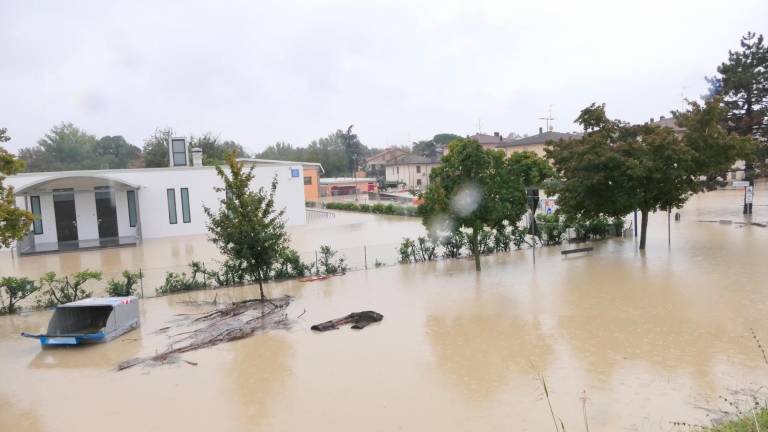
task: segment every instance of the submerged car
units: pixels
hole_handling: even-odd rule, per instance
[[[140,326],[138,299],[133,296],[123,297],[89,298],[57,306],[48,326],[46,333],[38,334],[22,333],[21,336],[39,339],[42,346],[61,345],[72,345],[107,342]]]

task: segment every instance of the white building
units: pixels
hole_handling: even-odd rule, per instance
[[[165,168],[155,168],[26,173],[7,177],[6,184],[14,187],[17,206],[33,212],[37,217],[28,236],[16,244],[20,253],[24,254],[99,247],[132,245],[149,238],[202,234],[207,233],[203,205],[217,210],[224,193],[215,191],[214,187],[223,185],[213,166],[202,166],[199,152],[194,154],[195,166],[187,166],[186,152],[179,151],[169,156],[176,166]],[[243,160],[244,164],[254,166],[254,188],[268,188],[274,176],[279,180],[276,198],[276,208],[284,208],[287,225],[305,224],[306,220],[302,164],[292,162]]]
[[[414,155],[404,155],[386,164],[385,173],[386,183],[398,183],[403,184],[405,189],[425,190],[429,183],[429,176],[433,168],[439,165],[439,162],[422,156]]]

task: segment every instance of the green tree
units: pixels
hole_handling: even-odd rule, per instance
[[[448,145],[452,141],[461,137],[457,135],[448,133],[443,133],[439,134],[436,134],[432,139],[419,141],[413,143],[411,150],[412,153],[430,158],[435,158],[441,155],[440,150]]]
[[[27,171],[33,172],[50,171],[60,171],[82,169],[99,169],[99,163],[94,156],[97,138],[76,127],[71,123],[62,123],[61,125],[55,126],[42,138],[38,141],[36,147],[21,149],[19,153],[20,158],[27,162]]]
[[[630,183],[630,189],[624,193],[634,198],[636,208],[640,210],[642,216],[641,235],[639,249],[644,250],[646,245],[648,216],[650,212],[682,207],[689,197],[698,190],[696,159],[696,153],[684,144],[672,129],[649,125],[631,127],[635,134],[617,145],[616,149],[626,163],[626,176]]]
[[[174,133],[171,128],[156,128],[152,135],[148,138],[145,141],[142,152],[143,163],[145,167],[169,167],[169,155],[168,142],[173,137]]]
[[[226,195],[219,202],[219,210],[215,211],[207,207],[203,207],[208,219],[207,227],[212,241],[228,261],[238,263],[250,280],[258,282],[262,301],[264,299],[263,282],[269,279],[273,267],[278,261],[280,253],[288,249],[288,236],[283,218],[284,210],[276,210],[274,198],[277,188],[277,177],[274,178],[269,189],[260,188],[254,191],[249,188],[253,178],[253,166],[245,171],[242,163],[237,161],[235,154],[230,154],[228,158],[229,174],[220,166],[216,166],[217,173],[224,183],[224,187],[216,187],[215,190]]]
[[[418,208],[425,226],[432,232],[453,232],[461,228],[469,230],[468,238],[469,248],[475,258],[476,271],[480,271],[480,234],[486,228],[497,228],[503,226],[504,222],[517,223],[526,211],[526,198],[522,179],[515,176],[509,166],[505,161],[503,152],[483,149],[478,142],[468,139],[456,139],[449,146],[449,154],[443,157],[443,163],[433,169],[430,175],[430,184],[423,196],[423,204]]]
[[[105,136],[99,139],[70,123],[64,123],[55,126],[33,147],[21,149],[18,156],[27,162],[26,170],[32,172],[77,170],[94,169],[116,169],[133,167],[140,163],[140,149],[130,144],[121,136]]]
[[[256,158],[272,160],[284,160],[321,163],[326,177],[332,177],[351,176],[355,160],[352,156],[356,157],[356,164],[359,168],[362,164],[363,158],[376,153],[379,149],[369,149],[360,142],[356,135],[351,133],[350,129],[351,138],[347,136],[347,132],[340,129],[326,137],[314,140],[306,147],[295,147],[288,143],[281,142],[271,145],[261,152],[256,154]],[[352,153],[347,153],[349,148]]]
[[[749,31],[740,41],[741,50],[735,51],[729,51],[727,61],[718,66],[716,76],[708,79],[711,87],[710,91],[712,95],[721,96],[723,105],[728,108],[728,129],[737,133],[742,136],[751,136],[768,138],[768,125],[765,121],[768,110],[768,46],[764,42],[763,35],[758,35]]]
[[[605,114],[605,106],[593,104],[581,111],[576,122],[583,127],[585,134],[579,139],[550,142],[546,152],[547,158],[552,161],[559,181],[547,192],[551,194],[558,193],[558,205],[562,213],[574,220],[595,218],[604,215],[621,217],[636,209],[634,198],[631,193],[631,184],[627,175],[626,162],[615,149],[615,143],[619,140],[620,129],[627,126],[618,121],[609,120]]]
[[[577,120],[586,132],[580,139],[550,143],[546,156],[553,161],[559,180],[550,192],[559,194],[558,204],[562,212],[572,220],[588,220],[603,217],[621,217],[637,209],[642,214],[640,249],[645,249],[646,245],[648,216],[650,212],[682,206],[691,195],[702,190],[697,178],[718,166],[731,166],[736,153],[728,153],[731,144],[725,135],[713,130],[703,131],[698,127],[709,122],[713,129],[719,128],[716,117],[712,117],[712,112],[694,105],[690,113],[680,115],[681,120],[692,128],[682,139],[672,129],[649,125],[630,125],[621,121],[608,119],[603,105],[593,104],[583,110]],[[729,160],[713,162],[705,160],[709,151],[730,154]]]
[[[717,69],[718,75],[706,79],[710,84],[710,95],[721,96],[722,104],[728,109],[726,126],[728,132],[734,132],[741,136],[756,138],[761,144],[759,148],[759,160],[762,165],[768,155],[768,46],[764,42],[763,35],[758,35],[749,31],[740,41],[741,50],[729,51],[727,61],[722,63]],[[752,178],[752,163],[747,160],[747,177]]]
[[[20,278],[14,277],[4,277],[0,279],[0,288],[4,288],[8,299],[7,305],[0,301],[0,313],[5,313],[12,314],[17,311],[16,304],[38,290],[39,286],[35,284],[35,282],[25,277]]]
[[[529,151],[521,151],[512,154],[505,160],[514,176],[521,179],[524,186],[534,186],[538,187],[543,185],[544,181],[554,176],[555,172],[547,160],[539,156],[535,152]]]
[[[756,141],[748,136],[740,137],[733,133],[729,133],[722,127],[728,114],[728,108],[720,104],[720,97],[707,100],[704,105],[695,102],[689,102],[689,111],[673,113],[677,124],[686,130],[683,139],[686,146],[695,152],[694,161],[698,173],[706,179],[700,185],[706,189],[712,189],[721,184],[733,166],[734,161],[741,159],[750,162],[756,161],[758,152]]]
[[[226,163],[228,155],[234,152],[237,157],[247,157],[248,155],[240,144],[229,140],[222,140],[217,136],[213,135],[210,131],[198,137],[191,137],[190,142],[190,153],[192,148],[200,148],[203,152],[203,165],[221,165]]]
[[[104,136],[97,141],[94,146],[94,156],[98,161],[99,168],[104,169],[119,169],[136,167],[140,163],[141,155],[141,149],[127,142],[123,136]]]
[[[34,219],[34,215],[27,211],[16,207],[14,191],[13,186],[5,186],[4,183],[6,176],[16,174],[24,170],[25,162],[21,160],[16,159],[13,154],[8,153],[4,148],[0,147],[0,245],[9,248],[13,242],[22,238],[29,230],[30,226]],[[0,143],[9,141],[10,139],[5,128],[0,128]]]
[[[357,171],[365,155],[364,147],[360,141],[358,136],[352,132],[354,125],[350,125],[347,129],[346,132],[341,135],[341,139],[350,174]]]

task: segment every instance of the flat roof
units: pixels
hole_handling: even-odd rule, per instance
[[[320,183],[323,184],[349,183],[359,183],[376,182],[376,178],[345,178],[320,178]]]
[[[113,306],[121,304],[126,304],[138,301],[138,298],[134,296],[128,296],[124,297],[92,297],[83,299],[57,306],[60,307],[73,307],[96,306]]]
[[[25,172],[16,174],[7,177],[21,177],[47,175],[73,176],[106,173],[140,172],[153,171],[166,171],[189,170],[210,170],[215,169],[215,165],[207,165],[203,166],[191,166],[159,167],[129,168],[107,169],[77,170],[49,171],[41,172]],[[322,167],[320,163],[273,160],[245,158],[239,158],[236,160],[244,162],[261,163],[265,165],[310,165]]]

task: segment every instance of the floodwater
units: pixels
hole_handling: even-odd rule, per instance
[[[190,272],[189,264],[196,260],[213,269],[218,269],[223,257],[205,235],[144,240],[139,246],[17,257],[7,250],[0,251],[0,275],[29,277],[36,280],[46,272],[52,271],[61,276],[86,269],[103,271],[102,282],[86,284],[86,288],[98,295],[103,294],[106,281],[110,279],[121,279],[123,270],[140,271],[144,274],[143,286],[146,296],[153,296],[155,288],[161,285],[167,272]],[[328,245],[338,252],[337,258],[344,257],[348,266],[353,269],[374,268],[376,261],[389,265],[396,264],[398,257],[397,250],[403,237],[415,237],[424,235],[425,231],[419,218],[413,218],[342,212],[336,212],[333,218],[316,220],[303,226],[293,226],[288,229],[292,245],[300,254],[302,261],[312,264],[321,245]]]
[[[768,342],[768,265],[768,228],[699,222],[695,220],[742,219],[739,191],[721,191],[695,197],[681,212],[682,221],[672,222],[671,247],[667,245],[666,214],[653,215],[647,253],[637,253],[634,239],[617,239],[595,243],[594,253],[562,258],[559,247],[538,249],[534,267],[530,249],[482,258],[483,272],[475,273],[471,259],[369,269],[309,284],[293,281],[266,285],[270,294],[296,296],[287,314],[295,321],[292,329],[258,334],[254,337],[182,355],[197,366],[182,363],[114,372],[115,364],[130,357],[149,355],[166,348],[167,336],[154,333],[180,313],[194,313],[208,308],[180,303],[185,300],[242,299],[256,295],[257,287],[233,288],[141,300],[142,327],[110,343],[78,349],[41,350],[37,342],[17,336],[22,331],[38,331],[46,325],[50,311],[0,318],[0,431],[147,431],[151,430],[218,431],[337,431],[363,428],[376,431],[473,430],[552,431],[552,420],[537,374],[545,376],[555,414],[569,430],[584,430],[581,398],[584,394],[590,431],[678,431],[672,422],[708,424],[709,410],[725,406],[718,397],[768,384],[768,369],[749,329]],[[317,335],[308,329],[312,324],[368,308],[384,314],[384,320],[359,332],[347,328]],[[396,243],[403,234],[387,229],[387,221],[366,215],[361,223],[379,224],[384,235],[352,230],[339,220],[325,233],[343,241],[368,241],[362,236],[386,236]],[[768,221],[768,207],[756,206],[752,221]],[[417,230],[417,224],[408,220],[399,228]]]

